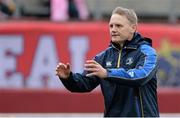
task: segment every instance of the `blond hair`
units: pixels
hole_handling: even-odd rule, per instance
[[[138,22],[138,19],[136,14],[134,10],[133,9],[129,9],[121,7],[117,7],[113,10],[112,15],[115,14],[121,15],[126,17],[130,22],[130,23],[135,24],[139,23]]]

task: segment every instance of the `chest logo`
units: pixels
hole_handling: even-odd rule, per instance
[[[111,67],[112,66],[112,62],[111,61],[107,61],[106,63],[106,67]]]
[[[130,57],[126,59],[126,65],[131,65],[134,61],[132,57]]]

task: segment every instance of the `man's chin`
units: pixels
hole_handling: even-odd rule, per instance
[[[111,42],[117,44],[123,44],[124,42],[125,41],[121,41],[118,39],[111,39]]]
[[[111,41],[114,43],[118,43],[120,41],[117,39],[112,39]]]

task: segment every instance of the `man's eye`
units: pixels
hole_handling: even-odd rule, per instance
[[[116,27],[121,27],[121,25],[116,25]]]

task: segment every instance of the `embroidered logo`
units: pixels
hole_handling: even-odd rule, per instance
[[[112,66],[112,62],[111,61],[107,61],[106,63],[106,67],[111,67]]]
[[[134,72],[132,71],[127,73],[132,77],[134,77]]]
[[[130,57],[126,59],[126,65],[131,65],[133,62],[134,61],[132,57]]]

